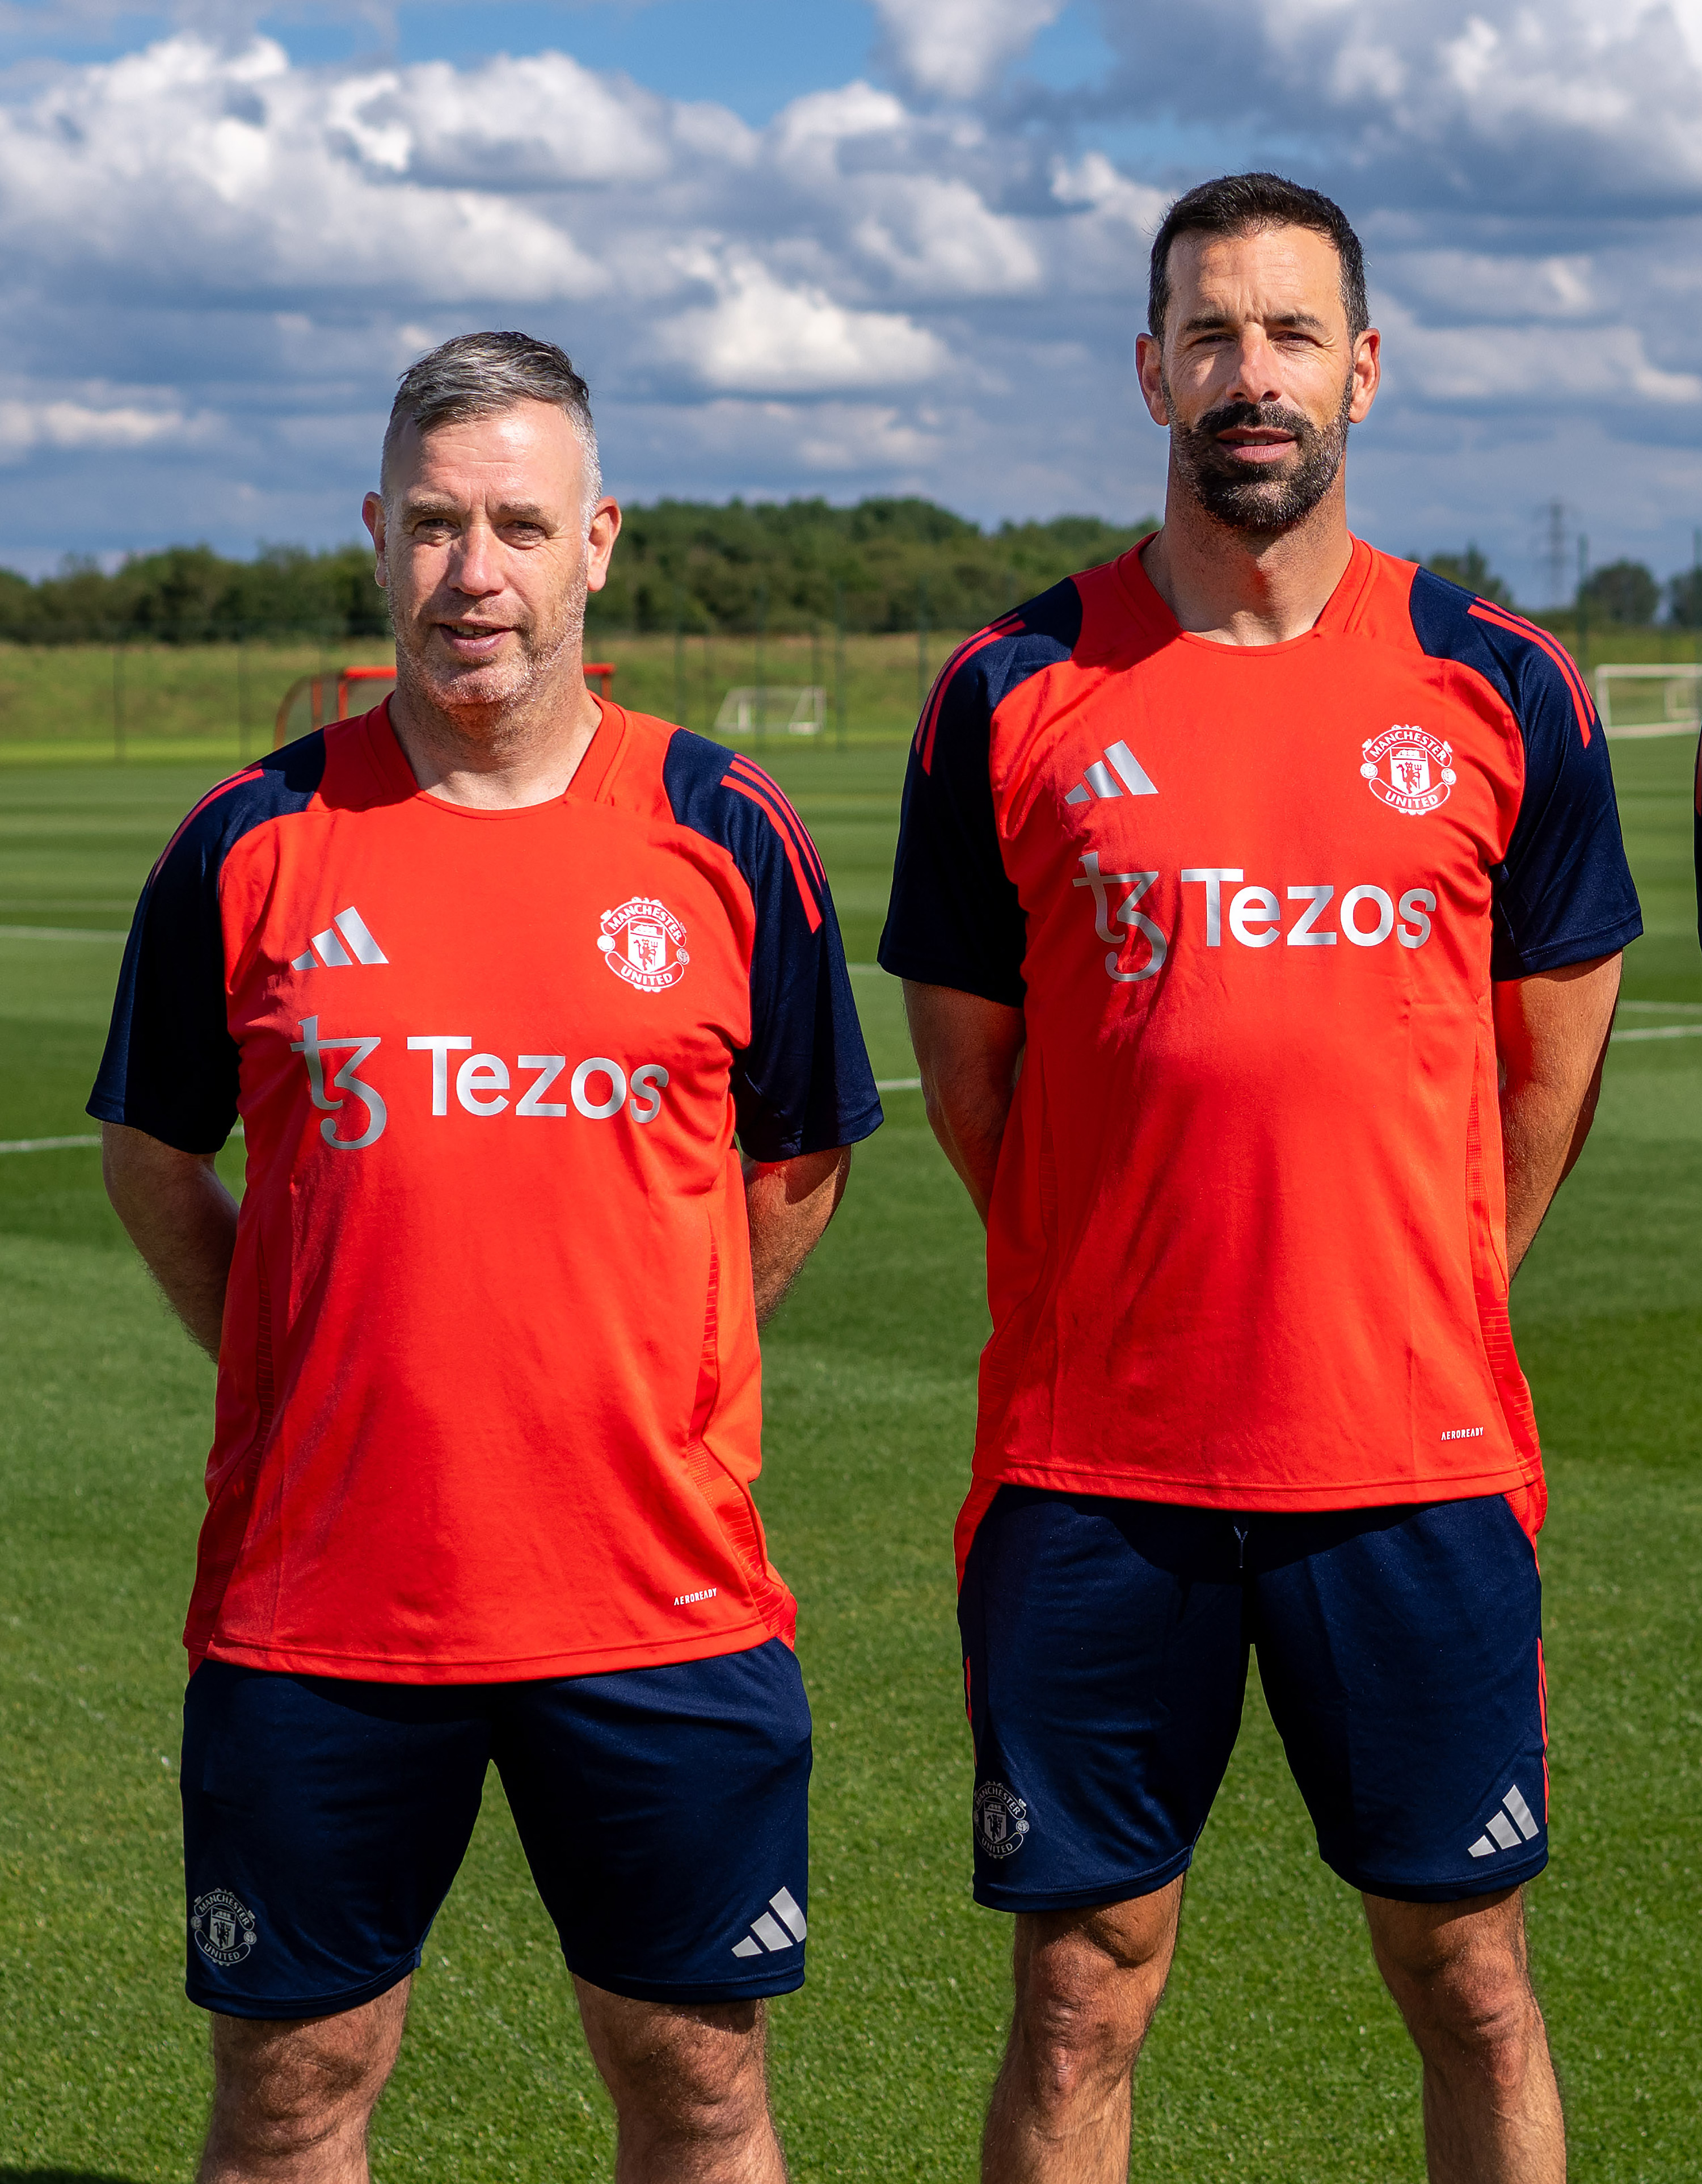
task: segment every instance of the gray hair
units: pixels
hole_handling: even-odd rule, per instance
[[[446,425],[503,413],[527,400],[543,402],[563,409],[583,454],[583,510],[587,520],[603,490],[600,464],[587,385],[559,346],[515,332],[487,332],[453,337],[414,363],[400,379],[383,440],[381,487],[387,481],[395,447],[403,429],[411,423],[421,435]]]

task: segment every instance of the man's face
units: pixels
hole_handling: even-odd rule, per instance
[[[1229,237],[1185,233],[1171,248],[1171,295],[1162,346],[1143,335],[1137,360],[1143,394],[1155,421],[1170,426],[1173,475],[1211,516],[1236,530],[1270,535],[1290,529],[1310,515],[1337,482],[1349,427],[1367,415],[1377,386],[1379,337],[1373,330],[1351,338],[1341,292],[1339,256],[1328,239],[1307,229],[1283,226]]]
[[[605,499],[585,518],[582,453],[565,411],[552,404],[526,400],[498,414],[441,426],[423,436],[410,425],[394,449],[384,493],[368,496],[363,513],[375,542],[377,580],[388,590],[401,678],[447,712],[513,710],[560,667],[576,675],[587,592],[602,587],[620,521],[618,507]]]

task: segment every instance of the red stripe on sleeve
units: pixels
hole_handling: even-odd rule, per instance
[[[1550,632],[1480,599],[1467,611],[1472,616],[1534,643],[1560,670],[1571,694],[1584,747],[1589,746],[1592,723],[1595,717],[1594,708],[1576,664]]]
[[[784,846],[812,933],[819,930],[823,922],[821,911],[797,848],[776,811],[757,785],[737,777],[730,771],[720,784],[757,805],[770,818]]]
[[[186,829],[201,813],[220,798],[239,785],[261,778],[264,769],[257,766],[239,773],[218,784],[203,797],[186,816],[170,838],[150,872],[150,882],[163,865]]]
[[[915,743],[925,772],[931,772],[935,732],[947,689],[959,668],[982,649],[1023,627],[1020,615],[1013,613],[998,619],[958,648],[937,677],[918,725]]]
[[[731,771],[755,788],[760,789],[781,811],[792,838],[815,877],[819,888],[826,886],[825,869],[805,826],[776,781],[741,754],[734,758]]]

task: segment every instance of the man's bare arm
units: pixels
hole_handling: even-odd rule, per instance
[[[1594,1114],[1621,978],[1621,956],[1616,954],[1494,986],[1493,1006],[1501,1078],[1501,1107],[1507,1205],[1507,1241],[1510,1276],[1516,1273],[1561,1183],[1582,1153]]]
[[[851,1160],[849,1147],[798,1156],[781,1162],[761,1163],[746,1160],[743,1164],[751,1245],[757,1322],[759,1327],[770,1319],[826,1229],[845,1190]]]
[[[213,1156],[185,1153],[129,1126],[103,1123],[103,1168],[108,1195],[131,1239],[187,1332],[213,1358],[218,1356],[225,1298],[236,1230],[237,1203],[216,1174]]]
[[[1026,1039],[1026,1021],[1023,1011],[957,990],[907,980],[903,988],[910,1035],[917,1059],[928,1120],[947,1157],[964,1183],[984,1224],[987,1221],[998,1156]]]

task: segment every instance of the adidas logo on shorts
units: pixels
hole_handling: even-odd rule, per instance
[[[1469,1846],[1469,1853],[1474,1859],[1493,1856],[1499,1849],[1515,1849],[1535,1838],[1540,1830],[1527,1803],[1516,1783],[1505,1794],[1502,1809],[1498,1809],[1489,1819],[1487,1832]]]
[[[759,1957],[765,1953],[777,1953],[805,1941],[807,1928],[804,1914],[788,1889],[783,1886],[770,1898],[770,1907],[754,1921],[749,1934],[733,1946],[731,1954],[743,1958]]]

